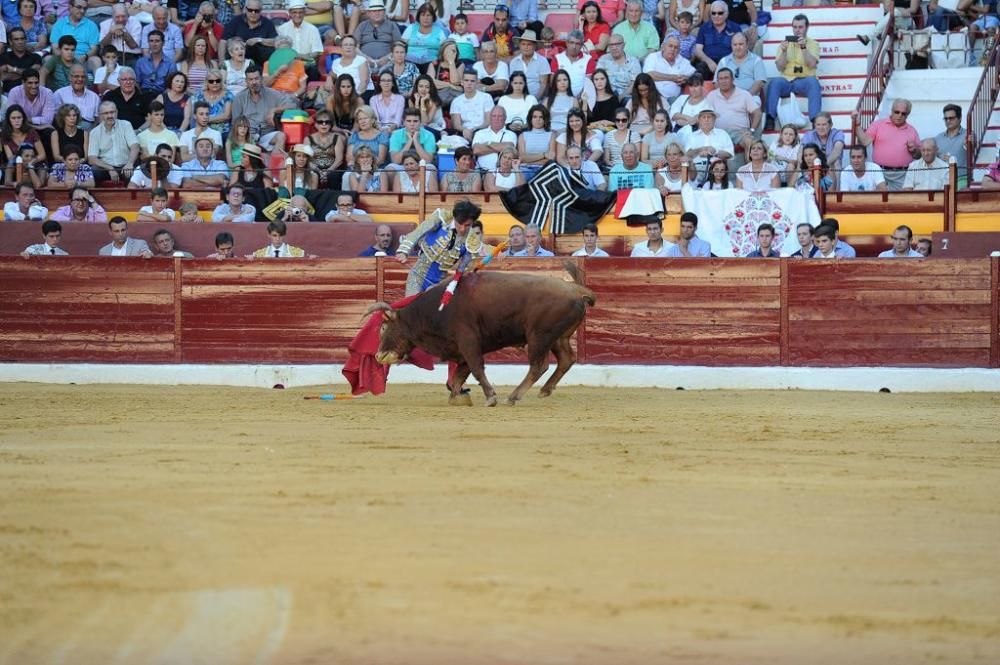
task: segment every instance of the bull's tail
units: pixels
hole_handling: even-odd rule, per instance
[[[573,280],[577,285],[584,286],[582,275],[580,273],[578,265],[575,261],[567,260],[563,263],[565,270],[569,273]]]
[[[580,289],[582,299],[587,304],[592,307],[596,305],[596,298],[593,292],[584,285],[583,279],[578,266],[575,261],[568,260],[563,263],[565,269],[570,275]]]

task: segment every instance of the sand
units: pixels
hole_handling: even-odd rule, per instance
[[[517,407],[486,408],[447,408],[444,388],[392,385],[383,398],[334,403],[302,401],[311,390],[9,384],[0,386],[0,664],[400,664],[900,663],[998,663],[1000,655],[1000,395],[686,391],[561,388],[546,401],[532,393]]]

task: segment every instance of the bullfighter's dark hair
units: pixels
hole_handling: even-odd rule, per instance
[[[221,232],[215,236],[215,245],[217,249],[220,245],[224,243],[234,244],[234,239],[231,233],[227,232]]]
[[[287,233],[287,227],[285,223],[281,220],[274,220],[267,225],[267,230],[268,234],[274,232],[278,232],[281,236],[285,236]]]
[[[59,222],[54,220],[48,220],[42,224],[42,234],[46,235],[53,232],[62,232],[62,228]]]
[[[839,222],[836,218],[829,217],[822,219],[821,225],[831,227],[835,232],[839,232],[840,229]]]
[[[584,225],[581,233],[587,231],[593,232],[595,235],[599,235],[599,233],[597,225],[593,223],[588,223]]]
[[[686,212],[681,215],[680,220],[681,223],[686,222],[691,222],[697,229],[698,223],[698,218],[696,214],[692,212]]]
[[[456,223],[467,221],[475,220],[479,218],[481,214],[481,207],[473,203],[467,199],[462,199],[456,203],[453,209],[453,218]]]
[[[768,231],[775,235],[775,229],[773,225],[769,223],[762,223],[757,229],[758,235],[762,231]]]

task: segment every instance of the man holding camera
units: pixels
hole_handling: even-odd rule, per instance
[[[186,23],[183,30],[184,44],[187,49],[192,49],[196,38],[200,36],[206,39],[208,46],[207,58],[215,60],[218,56],[219,43],[225,30],[223,24],[216,20],[216,9],[213,3],[207,0],[202,2],[195,17]]]
[[[816,70],[819,63],[819,44],[807,36],[809,21],[805,14],[797,14],[792,21],[792,35],[788,35],[780,45],[775,61],[775,66],[782,76],[773,78],[768,82],[766,94],[767,108],[767,125],[771,127],[777,117],[777,109],[780,101],[792,93],[800,96],[805,95],[808,99],[808,115],[811,123],[821,110],[822,100],[822,89],[816,74]]]

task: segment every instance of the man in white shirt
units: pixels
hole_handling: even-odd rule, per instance
[[[532,224],[528,224],[524,229],[525,246],[524,249],[511,255],[517,257],[553,257],[554,253],[541,246],[541,236],[540,229]]]
[[[466,70],[462,76],[463,94],[453,100],[450,108],[452,129],[459,132],[471,143],[477,130],[487,126],[489,122],[489,114],[496,104],[490,95],[477,89],[478,85],[477,73],[471,70]]]
[[[609,254],[597,245],[599,236],[597,225],[591,223],[585,225],[582,232],[584,243],[583,247],[573,253],[572,257],[609,257]]]
[[[495,106],[489,113],[489,126],[481,129],[476,132],[472,141],[473,152],[477,157],[477,161],[479,168],[487,172],[492,172],[496,170],[500,152],[506,147],[517,148],[517,137],[513,132],[505,128],[506,118],[506,112],[503,107]]]
[[[209,126],[210,106],[206,101],[194,102],[193,112],[194,126],[181,134],[179,141],[182,163],[191,160],[194,154],[194,146],[196,139],[204,136],[212,140],[215,146],[223,146],[221,133]]]
[[[251,223],[255,221],[256,211],[255,206],[244,203],[244,187],[239,184],[230,185],[227,195],[227,202],[217,206],[213,212],[211,218],[212,223],[225,222],[232,222]]]
[[[304,21],[306,9],[305,0],[290,0],[287,6],[289,20],[281,24],[277,29],[277,34],[288,38],[291,42],[291,47],[298,52],[303,60],[314,61],[323,53],[323,47],[321,37],[318,28],[314,25]]]
[[[509,72],[521,71],[525,73],[528,93],[540,100],[546,94],[551,77],[551,70],[549,62],[542,56],[537,54],[535,50],[539,41],[534,30],[524,30],[520,37],[515,37],[514,41],[519,53],[509,61]]]
[[[50,215],[48,209],[37,200],[34,188],[30,183],[22,182],[15,186],[15,200],[5,203],[3,208],[5,221],[43,221]]]
[[[728,133],[733,143],[742,145],[746,155],[749,155],[750,147],[756,138],[755,131],[759,124],[762,114],[759,98],[740,88],[735,86],[733,71],[721,68],[716,71],[717,87],[706,96],[706,101],[717,113],[716,126]]]
[[[673,246],[662,239],[662,220],[649,221],[646,225],[647,241],[636,244],[633,248],[630,255],[632,257],[666,257],[668,249]]]
[[[195,143],[195,158],[182,164],[180,168],[183,187],[206,188],[215,188],[220,189],[225,186],[229,175],[228,165],[224,162],[214,158],[216,147],[212,139],[206,136],[200,136]]]
[[[683,140],[687,156],[695,161],[700,175],[707,171],[708,161],[713,158],[725,160],[731,159],[735,152],[732,140],[727,132],[715,127],[717,112],[711,108],[703,108],[698,114],[698,129],[693,131],[689,128],[684,129],[677,135]]]
[[[566,151],[566,156],[567,166],[571,173],[585,182],[592,188],[599,191],[607,191],[607,182],[598,165],[590,160],[582,160],[582,150],[577,146],[570,146]]]
[[[572,96],[579,97],[583,91],[584,81],[587,76],[587,68],[591,58],[582,54],[583,34],[580,30],[573,30],[566,36],[566,50],[554,58],[552,67],[553,73],[559,69],[565,70],[570,78]]]
[[[916,250],[911,246],[912,238],[912,230],[907,225],[899,225],[894,231],[891,237],[893,244],[893,248],[882,252],[877,256],[880,258],[924,258],[923,254]]]
[[[902,190],[928,190],[941,191],[947,183],[949,173],[948,164],[937,156],[937,144],[935,139],[929,137],[921,142],[921,158],[912,162],[908,167],[904,179]]]
[[[131,67],[142,53],[141,45],[143,25],[135,17],[129,16],[125,3],[117,3],[112,8],[112,17],[100,22],[100,41],[98,45],[99,53],[106,45],[113,45],[119,52],[119,64]]]
[[[48,220],[42,224],[42,234],[44,242],[28,246],[21,254],[22,257],[27,258],[31,256],[65,256],[69,254],[59,247],[61,240],[62,232],[62,228],[59,222],[52,220]]]
[[[840,191],[886,191],[887,187],[884,177],[882,168],[875,163],[867,161],[866,149],[862,146],[855,146],[850,149],[850,160],[851,168],[842,173],[840,179]]]
[[[674,36],[670,36],[663,42],[661,50],[648,55],[643,64],[643,71],[649,74],[654,81],[664,106],[668,107],[681,91],[681,87],[695,71],[693,67],[688,60],[679,55],[680,51],[680,41]]]

